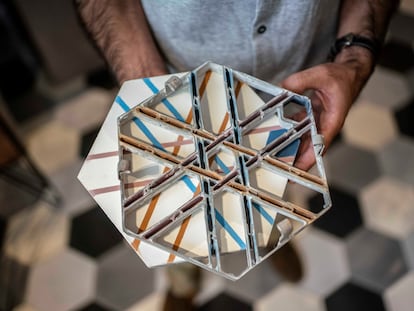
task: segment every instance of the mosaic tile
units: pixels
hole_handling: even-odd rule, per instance
[[[85,256],[74,251],[66,250],[65,251],[44,261],[32,268],[28,284],[27,302],[32,305],[37,309],[46,311],[49,310],[71,310],[87,302],[93,298],[96,273],[96,267],[94,263]]]
[[[347,283],[330,295],[326,300],[326,307],[327,311],[350,311],[348,310],[357,311],[385,311],[384,304],[380,295],[367,289],[352,283]]]
[[[411,42],[409,41],[406,43],[402,41],[394,40],[392,36],[391,38],[392,39],[385,43],[382,49],[380,57],[378,62],[381,66],[401,73],[405,73],[414,67],[414,52],[411,46]]]
[[[414,187],[388,177],[382,177],[362,190],[361,196],[362,208],[364,219],[368,226],[379,231],[393,236],[397,238],[405,238],[412,231],[414,231],[414,210],[413,206],[414,198]]]
[[[88,209],[95,205],[94,201],[90,195],[85,189],[78,181],[76,177],[83,162],[79,159],[78,159],[67,165],[50,175],[50,179],[51,183],[55,186],[60,195],[62,200],[59,207],[65,213],[71,215],[75,215]]]
[[[384,290],[399,278],[406,273],[407,268],[401,248],[397,241],[376,232],[368,230],[364,228],[359,230],[350,236],[347,242],[347,247],[349,258],[353,279],[359,283],[379,292]]]
[[[41,170],[47,174],[53,173],[54,172],[77,159],[78,154],[79,136],[76,130],[66,126],[55,120],[53,120],[45,124],[41,127],[32,131],[27,138],[27,144],[28,150],[33,159],[38,165]]]
[[[362,220],[358,201],[356,197],[334,186],[330,187],[330,191],[332,202],[332,208],[322,217],[314,222],[314,226],[339,237],[345,237],[354,230],[362,225]],[[317,195],[310,198],[308,202],[310,210],[317,211],[323,203],[321,197]]]
[[[99,261],[97,285],[97,301],[104,306],[115,309],[125,309],[133,305],[138,301],[151,293],[154,289],[153,278],[154,280],[154,272],[146,267],[128,245],[121,244],[103,256]]]
[[[121,235],[99,207],[95,207],[85,212],[74,217],[71,224],[69,245],[73,248],[78,250],[92,257],[98,257],[116,245],[120,243],[123,239]]]
[[[308,229],[296,240],[305,266],[305,272],[303,280],[299,284],[300,287],[325,296],[332,292],[336,288],[345,282],[350,276],[350,269],[347,261],[345,245],[342,241],[317,229]]]
[[[414,128],[413,124],[414,116],[414,96],[407,104],[396,111],[395,114],[396,121],[399,129],[402,134],[409,136],[414,139]]]
[[[27,264],[32,264],[46,259],[50,257],[64,249],[67,243],[67,239],[69,226],[69,220],[64,214],[43,202],[39,202],[38,204],[31,208],[23,210],[11,218],[8,223],[7,236],[4,247],[4,252],[9,256],[17,259],[21,262]]]
[[[24,298],[27,286],[26,287],[26,282],[28,275],[29,271],[27,266],[23,264],[12,258],[2,255],[0,258],[0,310],[10,310],[22,303]]]
[[[414,145],[410,139],[406,138],[400,136],[385,146],[383,150],[379,154],[378,158],[379,158],[383,171],[389,176],[395,177],[398,180],[414,185]]]
[[[344,136],[346,141],[361,148],[372,150],[378,150],[397,136],[398,131],[392,114],[389,110],[381,106],[364,101],[364,102],[359,101],[350,111],[345,122],[343,130]]]
[[[217,296],[213,299],[208,302],[197,309],[197,311],[213,311],[217,310],[236,311],[252,311],[253,309],[251,305],[241,299],[235,297],[225,293],[221,293],[221,294]]]
[[[377,66],[374,73],[364,88],[360,95],[360,100],[367,100],[371,102],[388,108],[395,109],[404,104],[411,96],[413,92],[407,83],[403,75],[382,67],[381,66]]]
[[[275,310],[276,305],[278,310],[292,310],[315,311],[321,311],[325,310],[323,300],[316,295],[308,291],[301,289],[289,284],[283,284],[259,300],[254,304],[254,311],[271,311]]]
[[[380,174],[380,168],[374,153],[346,144],[342,144],[328,150],[325,159],[325,163],[329,184],[338,186],[352,193],[356,194],[365,186],[377,178]]]
[[[62,124],[75,129],[82,133],[92,128],[100,125],[103,121],[113,101],[112,94],[108,91],[96,88],[92,88],[72,98],[66,102],[60,105],[56,111],[56,115],[55,119],[60,121]]]
[[[399,280],[389,288],[385,291],[384,299],[386,303],[388,311],[412,311],[414,304],[414,297],[413,293],[414,283],[414,272],[410,272],[412,273],[406,275]]]

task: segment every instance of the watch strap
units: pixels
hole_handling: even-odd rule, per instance
[[[331,48],[328,58],[332,62],[338,54],[345,48],[352,46],[359,46],[365,48],[370,51],[373,55],[376,60],[380,51],[381,43],[377,40],[353,34],[354,33],[350,33],[346,35],[337,39]]]

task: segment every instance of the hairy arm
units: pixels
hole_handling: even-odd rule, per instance
[[[371,52],[361,46],[349,46],[342,50],[331,63],[325,63],[294,74],[282,82],[282,86],[300,94],[306,91],[312,91],[311,99],[318,130],[324,137],[327,148],[343,126],[347,113],[373,71],[375,64],[375,60]],[[363,36],[383,42],[391,15],[397,9],[399,0],[366,0],[362,1],[352,0],[343,0],[341,6],[337,37],[341,37],[349,33]],[[306,170],[312,166],[315,160],[310,140],[306,140],[302,145],[299,156],[295,165]]]
[[[90,35],[93,39],[116,76],[120,84],[126,80],[149,76],[161,75],[167,73],[166,66],[153,38],[140,2],[139,0],[75,0],[81,19]]]

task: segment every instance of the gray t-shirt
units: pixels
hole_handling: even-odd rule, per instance
[[[177,0],[173,1],[155,0],[142,0],[143,7],[157,43],[168,62],[177,71],[192,70],[208,60],[245,72],[273,83],[277,83],[290,74],[324,61],[335,38],[340,0],[208,0]]]

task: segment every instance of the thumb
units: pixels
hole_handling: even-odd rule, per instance
[[[315,72],[314,67],[303,71],[301,71],[291,75],[281,82],[281,86],[286,89],[299,94],[303,94],[306,91],[312,89],[316,89],[318,85],[318,79],[320,79],[320,75]]]

